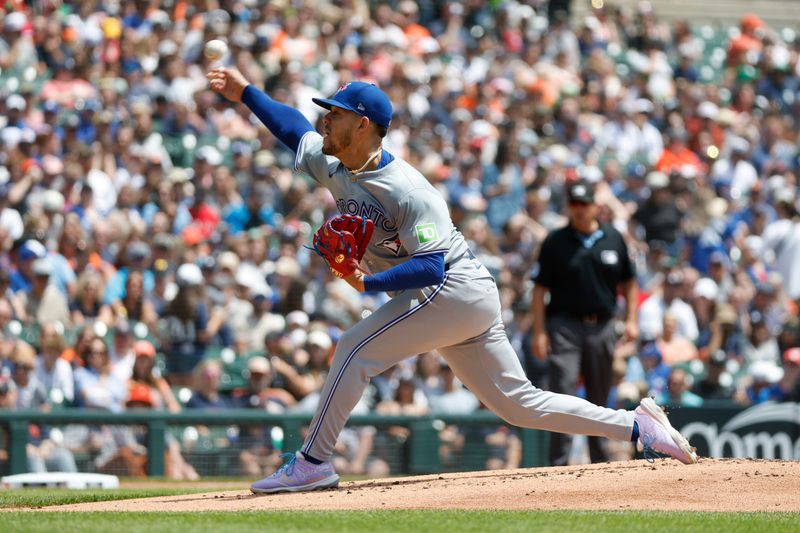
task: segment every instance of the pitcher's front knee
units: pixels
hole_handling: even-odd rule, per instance
[[[337,343],[334,356],[334,360],[339,359],[343,361],[348,358],[363,339],[358,337],[351,329],[342,333]]]
[[[348,332],[344,332],[339,340],[336,346],[333,357],[331,361],[329,373],[336,374],[345,366],[349,367],[353,364],[354,354],[354,350],[357,344],[354,341],[354,336]]]
[[[349,348],[350,345],[345,338],[337,347],[330,365],[328,380],[348,382],[351,378],[363,382],[367,382],[371,376],[368,374],[363,362],[354,351],[353,348]]]

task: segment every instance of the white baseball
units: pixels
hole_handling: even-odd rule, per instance
[[[227,44],[223,41],[218,39],[214,39],[207,42],[204,48],[204,54],[207,59],[211,61],[215,61],[219,60],[223,58],[227,52]]]

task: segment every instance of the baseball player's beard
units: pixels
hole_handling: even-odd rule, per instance
[[[348,147],[352,144],[352,131],[348,130],[342,134],[346,138],[339,140],[342,142],[336,142],[332,132],[323,137],[323,141],[322,152],[326,155],[337,156],[343,152]]]

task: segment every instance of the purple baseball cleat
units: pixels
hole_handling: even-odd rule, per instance
[[[251,492],[261,494],[285,492],[301,492],[327,488],[338,487],[339,478],[330,462],[324,462],[318,465],[305,460],[299,452],[294,454],[288,453],[284,454],[280,457],[289,459],[274,473],[268,477],[256,482],[251,485]]]
[[[637,449],[644,452],[645,458],[652,462],[654,452],[667,455],[685,464],[692,464],[698,462],[697,456],[687,439],[680,434],[670,423],[662,409],[658,407],[653,399],[648,397],[643,399],[635,411],[635,418],[639,428],[639,439],[637,443]]]

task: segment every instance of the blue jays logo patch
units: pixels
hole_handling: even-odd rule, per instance
[[[392,236],[377,243],[377,246],[387,249],[399,257],[402,244],[399,238],[399,233]]]

